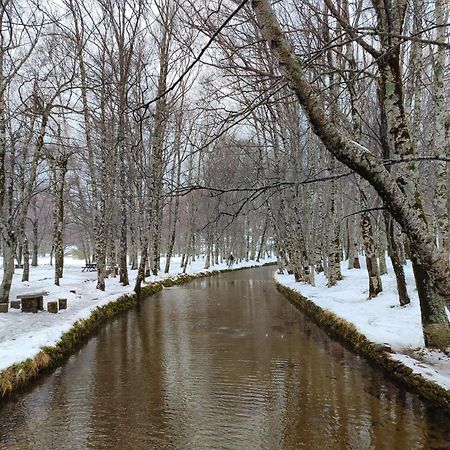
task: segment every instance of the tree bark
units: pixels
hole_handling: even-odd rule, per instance
[[[420,259],[421,268],[428,274],[439,294],[450,304],[450,265],[437,250],[434,237],[424,222],[421,213],[416,207],[416,202],[409,192],[401,189],[383,165],[382,161],[366,148],[348,138],[328,119],[312,86],[306,77],[300,61],[285,37],[268,0],[253,0],[252,5],[262,32],[279,64],[280,70],[289,82],[313,127],[314,131],[331,153],[339,160],[367,180],[375,189],[384,202],[386,208],[396,220],[410,239],[416,255],[416,259]],[[441,347],[443,341],[450,345],[450,328],[443,302],[433,297],[426,300],[428,304],[421,305],[423,311],[435,311],[429,320],[423,321],[424,335],[428,336],[428,345]],[[409,184],[410,180],[404,179],[405,183]]]
[[[434,105],[434,142],[435,154],[437,157],[444,158],[448,157],[446,145],[445,132],[445,121],[447,114],[445,103],[444,74],[445,74],[445,48],[438,45],[433,75],[434,79],[433,93]],[[448,162],[442,160],[437,162],[435,195],[434,200],[438,230],[438,235],[439,249],[447,259],[450,249],[450,231],[448,201]],[[445,25],[448,14],[448,1],[444,0],[435,0],[435,16],[437,35],[437,41],[445,42]]]
[[[66,155],[50,156],[50,166],[52,167],[53,177],[53,187],[52,191],[53,201],[53,218],[54,222],[53,227],[53,244],[55,260],[55,264],[54,268],[55,272],[55,285],[59,286],[59,280],[63,277],[64,259],[63,233],[64,227],[64,194],[65,178],[67,170],[67,164],[68,160]]]
[[[22,245],[23,245],[23,259],[24,257],[23,264],[23,269],[22,282],[28,282],[29,280],[29,276],[30,266],[29,259],[30,257],[28,245],[28,240],[25,238]]]
[[[395,234],[395,226],[394,222],[387,212],[385,212],[384,217],[386,228],[387,237],[388,245],[388,252],[394,271],[396,278],[397,288],[399,299],[400,305],[403,306],[410,303],[410,299],[408,295],[404,271],[403,265],[400,257],[399,252],[397,240]]]
[[[373,238],[373,234],[371,222],[369,215],[363,212],[361,222],[361,228],[366,258],[366,262],[369,279],[369,298],[372,298],[378,295],[383,289],[376,256],[375,242]]]
[[[0,303],[8,303],[11,286],[14,273],[14,252],[15,242],[14,235],[10,235],[8,240],[3,239],[3,275],[2,282],[0,290]]]

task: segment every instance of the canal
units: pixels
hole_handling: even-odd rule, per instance
[[[108,323],[76,354],[49,376],[42,377],[26,392],[16,396],[0,407],[0,449],[315,449],[393,449],[450,448],[449,417],[392,383],[383,373],[330,339],[275,290],[272,283],[273,266],[224,274],[165,290]]]

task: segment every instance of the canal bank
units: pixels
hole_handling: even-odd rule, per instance
[[[49,375],[42,377],[23,393],[4,401],[0,409],[0,449],[42,448],[63,450],[108,448],[137,449],[157,448],[172,449],[248,448],[269,449],[383,448],[398,449],[447,448],[450,438],[447,415],[394,383],[381,370],[328,336],[275,289],[272,279],[274,268],[268,267],[197,279],[189,283],[164,289],[127,311],[107,321],[83,347]]]
[[[32,354],[32,356],[9,365],[0,371],[0,400],[5,397],[26,386],[34,380],[41,374],[47,372],[64,363],[66,359],[83,345],[87,340],[104,322],[121,313],[130,309],[138,302],[134,292],[127,293],[114,297],[114,293],[103,293],[93,291],[95,280],[83,280],[84,288],[89,281],[93,295],[85,295],[84,302],[92,301],[90,306],[79,308],[81,302],[80,298],[72,301],[78,308],[71,311],[72,306],[69,301],[69,309],[56,315],[42,312],[25,316],[16,311],[0,316],[3,321],[0,325],[4,336],[8,335],[10,340],[1,342],[3,359],[1,363],[11,357],[20,359],[21,354]],[[224,264],[205,270],[197,266],[198,273],[191,266],[190,273],[159,277],[148,277],[153,281],[143,284],[141,292],[141,299],[149,297],[167,287],[183,284],[198,278],[208,277],[222,273],[274,264],[275,262],[262,260],[261,262],[250,261],[238,263],[231,269]],[[21,320],[18,325],[23,327],[18,337],[12,337],[7,328]],[[45,316],[46,322],[32,322],[40,316]],[[65,295],[71,290],[72,285],[64,286],[66,290]],[[29,289],[35,289],[35,283],[30,283]],[[100,298],[100,294],[106,294],[105,298]],[[130,290],[131,286],[121,290]],[[76,290],[80,293],[79,285]],[[74,296],[81,297],[78,293]]]
[[[425,348],[420,331],[420,311],[417,299],[412,295],[412,304],[402,308],[396,305],[395,289],[393,295],[388,294],[382,299],[367,300],[364,288],[364,280],[351,280],[354,271],[347,270],[344,279],[347,286],[342,286],[341,290],[327,287],[323,280],[319,280],[318,287],[296,282],[293,276],[276,274],[273,280],[278,290],[296,307],[333,338],[343,342],[346,346],[384,369],[388,375],[401,385],[450,413],[450,394],[449,383],[450,359],[447,353],[435,351],[430,351]],[[390,286],[386,283],[388,292]]]

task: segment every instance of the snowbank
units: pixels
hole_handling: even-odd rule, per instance
[[[405,272],[411,304],[401,307],[398,301],[395,278],[392,267],[388,265],[388,274],[382,276],[383,292],[373,299],[368,300],[368,281],[364,258],[361,259],[362,268],[349,270],[345,268],[347,264],[342,262],[342,273],[344,279],[335,286],[330,288],[326,287],[326,277],[322,274],[316,275],[316,287],[301,283],[295,282],[294,276],[277,274],[275,278],[277,282],[297,292],[320,307],[333,313],[351,323],[372,342],[378,344],[387,344],[392,350],[391,358],[411,368],[413,372],[439,385],[445,389],[450,390],[450,357],[441,352],[426,350],[421,329],[420,307],[410,262],[405,268]]]
[[[50,314],[45,311],[35,314],[23,313],[19,310],[11,309],[5,314],[0,314],[0,371],[14,364],[36,356],[42,347],[55,345],[60,339],[63,333],[71,329],[76,321],[87,318],[95,308],[115,300],[122,295],[132,292],[137,271],[129,271],[130,285],[126,287],[120,286],[118,278],[106,278],[106,291],[102,292],[96,289],[96,272],[82,272],[83,261],[65,258],[64,276],[60,282],[61,286],[54,286],[54,268],[48,264],[30,268],[30,282],[21,282],[22,270],[17,268],[13,281],[10,299],[15,299],[16,295],[28,292],[45,291],[49,293],[44,299],[44,306],[47,301],[68,298],[68,309],[59,311],[58,314]],[[181,272],[180,267],[181,258],[172,258],[171,273],[147,277],[146,282],[153,282],[176,276]],[[203,269],[205,260],[197,260],[187,268],[187,273],[191,274],[226,269],[226,263],[212,266],[207,270]],[[274,261],[267,259],[259,262],[251,261],[234,264],[233,269],[261,265]],[[162,267],[166,264],[163,258]]]

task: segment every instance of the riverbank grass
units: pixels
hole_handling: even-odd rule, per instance
[[[95,279],[80,283],[75,290],[72,284],[60,287],[58,289],[68,289],[83,292],[84,285],[91,284],[93,288],[83,300],[84,308],[75,308],[64,310],[62,314],[52,315],[46,313],[30,314],[5,314],[0,319],[7,321],[10,326],[14,326],[14,318],[23,321],[29,327],[22,331],[22,337],[28,340],[29,350],[34,356],[12,364],[0,371],[0,399],[5,397],[29,384],[41,374],[53,369],[61,364],[85,343],[92,334],[96,332],[103,323],[134,306],[137,301],[135,293],[126,293],[114,298],[113,294],[103,293],[105,298],[92,298],[94,294],[101,295],[94,287]],[[166,287],[180,285],[198,278],[207,277],[234,270],[239,270],[273,264],[271,260],[258,263],[251,261],[237,265],[232,269],[227,269],[224,263],[222,268],[217,269],[205,270],[199,265],[197,271],[185,274],[173,274],[165,278],[159,277],[149,277],[148,282],[143,285],[141,291],[141,298],[145,299],[159,292]],[[36,350],[36,344],[33,340],[33,334],[39,338],[40,332],[46,335],[48,344],[41,345]],[[7,348],[9,341],[0,339],[2,351],[12,353],[17,348],[17,344]],[[122,289],[131,291],[131,286]],[[24,354],[23,348],[17,355]],[[50,315],[54,319],[48,320]],[[52,333],[47,331],[53,328]]]
[[[420,315],[417,293],[410,289],[411,304],[406,307],[397,306],[395,291],[395,279],[391,276],[383,276],[384,292],[374,299],[368,300],[367,295],[364,270],[348,270],[343,267],[344,279],[335,287],[327,288],[325,277],[321,274],[316,277],[316,287],[296,282],[293,276],[276,274],[274,280],[277,288],[286,298],[333,338],[342,342],[351,349],[381,367],[394,379],[405,387],[446,410],[450,413],[450,358],[444,352],[426,350],[421,332]],[[410,285],[412,285],[412,273],[407,272]]]

